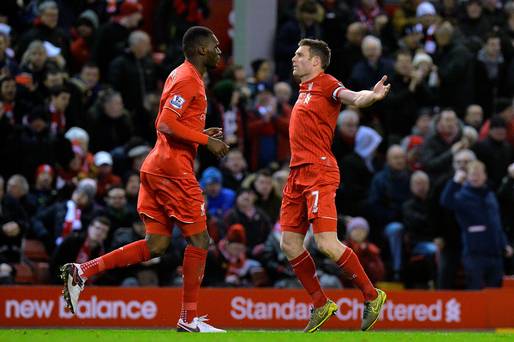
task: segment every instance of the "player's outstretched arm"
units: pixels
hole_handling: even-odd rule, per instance
[[[389,93],[391,84],[385,85],[385,81],[387,80],[387,76],[383,76],[379,82],[375,85],[371,91],[367,90],[363,90],[357,92],[346,89],[339,91],[338,96],[339,100],[345,104],[355,106],[361,108],[367,107],[378,101],[382,100]]]

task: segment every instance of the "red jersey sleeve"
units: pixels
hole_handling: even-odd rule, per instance
[[[188,82],[184,80],[179,80],[173,84],[163,105],[163,108],[166,108],[176,113],[178,117],[181,117],[186,111],[188,107],[191,103],[194,97],[199,95],[200,91],[196,88],[199,86],[192,82]]]

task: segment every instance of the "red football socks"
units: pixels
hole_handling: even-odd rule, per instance
[[[124,267],[146,261],[150,259],[150,252],[145,240],[139,240],[119,248],[109,253],[87,262],[80,265],[80,268],[82,272],[81,277],[88,278],[101,272],[118,267]]]
[[[315,308],[321,307],[326,303],[328,299],[322,289],[318,278],[316,274],[316,268],[313,260],[311,256],[308,251],[304,251],[301,255],[292,260],[289,261],[297,277],[311,297]]]
[[[185,250],[183,262],[183,280],[182,301],[182,305],[180,317],[184,322],[191,322],[195,316],[197,318],[197,306],[199,294],[199,290],[203,279],[207,254],[207,250],[189,245],[188,245]]]
[[[357,256],[351,248],[347,247],[337,262],[338,267],[339,266],[352,282],[355,286],[359,288],[364,295],[365,301],[369,301],[375,299],[378,295],[373,285],[370,281],[362,267],[359,261]]]

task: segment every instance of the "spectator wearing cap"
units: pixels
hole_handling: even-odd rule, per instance
[[[114,89],[120,92],[125,106],[132,114],[136,128],[142,128],[146,127],[148,121],[153,121],[151,117],[147,117],[144,108],[144,104],[148,97],[152,96],[157,87],[157,73],[156,66],[151,57],[152,48],[149,34],[142,31],[137,30],[130,33],[128,40],[129,48],[110,63],[109,70],[107,77]],[[137,135],[141,135],[145,132],[141,131]]]
[[[60,283],[63,281],[59,278],[60,272],[60,267],[67,263],[83,263],[93,259],[104,254],[107,248],[106,239],[109,234],[111,223],[107,217],[99,216],[94,218],[84,231],[77,231],[67,236],[54,252],[50,261],[50,271],[52,283]],[[88,281],[94,282],[95,278]]]
[[[225,225],[229,227],[234,224],[241,224],[244,228],[246,236],[246,244],[247,248],[246,255],[249,257],[258,259],[263,251],[264,243],[267,239],[271,231],[272,224],[265,212],[255,206],[256,196],[253,190],[241,188],[237,194],[236,201],[236,205],[227,212],[224,218]]]
[[[53,204],[56,198],[56,192],[53,185],[55,180],[55,172],[51,165],[47,164],[40,164],[36,170],[36,173],[34,185],[32,189],[31,194],[35,199],[36,207],[38,211],[42,210]]]
[[[70,47],[71,63],[70,67],[73,73],[80,71],[85,64],[91,60],[92,48],[95,41],[96,35],[99,25],[99,19],[96,13],[93,10],[89,9],[80,14],[74,26],[71,30],[72,41]]]
[[[452,107],[458,114],[462,116],[467,106],[472,103],[474,96],[474,80],[473,55],[466,46],[461,43],[457,37],[454,26],[448,22],[444,22],[437,27],[435,33],[435,37],[437,44],[437,51],[434,55],[434,61],[438,68],[438,72],[440,83],[439,89],[440,99],[440,105],[443,107]]]
[[[437,17],[437,13],[435,7],[432,3],[427,1],[423,1],[417,5],[416,10],[416,17],[418,21],[422,26],[423,36],[422,43],[424,47],[425,52],[431,55],[435,53],[437,46],[434,36],[436,28]]]
[[[101,150],[105,150],[110,151],[128,142],[133,134],[133,124],[131,118],[125,108],[120,93],[107,88],[99,97],[97,102],[92,108],[89,114],[90,119],[87,131],[90,132],[90,148],[92,152],[97,152]]]
[[[382,260],[380,256],[380,249],[374,244],[368,241],[368,237],[370,229],[369,225],[366,219],[362,217],[354,217],[349,219],[346,225],[346,238],[344,243],[355,252],[359,260],[370,280],[374,284],[379,281],[384,280],[385,272],[385,268]],[[346,279],[342,279],[345,287],[352,287],[351,282]]]
[[[220,251],[221,263],[224,267],[225,271],[225,284],[229,286],[239,287],[252,286],[256,287],[266,285],[267,281],[267,277],[263,268],[259,262],[246,256],[247,245],[245,228],[240,224],[232,224],[228,229],[225,237],[218,242],[218,250]]]
[[[102,199],[106,196],[109,188],[116,186],[120,186],[122,183],[121,178],[112,172],[113,166],[113,161],[112,157],[109,152],[103,151],[98,151],[94,156],[94,164],[96,168],[96,173],[97,187],[96,198]]]
[[[69,38],[63,30],[57,26],[59,17],[59,9],[55,1],[47,0],[40,3],[37,8],[38,16],[32,28],[22,35],[18,43],[16,51],[16,55],[20,58],[32,41],[37,40],[46,41],[61,49],[62,56],[67,60],[69,57]]]
[[[513,147],[506,142],[507,133],[505,120],[499,116],[493,116],[490,121],[489,133],[487,138],[475,144],[472,149],[475,153],[478,159],[485,164],[488,176],[489,184],[492,190],[498,189],[504,176],[508,166],[514,161],[514,156]]]
[[[221,172],[216,167],[209,167],[203,171],[200,181],[201,186],[206,196],[207,207],[207,211],[209,215],[219,218],[222,218],[227,212],[230,209],[234,206],[235,198],[235,192],[230,189],[222,187],[222,181],[223,181]]]
[[[126,0],[121,3],[117,15],[110,21],[102,25],[98,32],[96,43],[93,49],[93,59],[100,68],[100,73],[102,78],[107,78],[109,63],[122,54],[126,46],[127,40],[131,31],[138,27],[139,23],[142,19],[142,5],[137,2]]]
[[[360,126],[356,134],[354,151],[343,158],[340,165],[341,183],[336,197],[337,201],[338,211],[351,216],[361,216],[367,214],[367,204],[369,189],[373,175],[376,170],[376,165],[375,154],[377,149],[382,141],[382,137],[373,129],[365,126]]]
[[[0,277],[7,278],[2,281],[12,282],[14,263],[20,262],[21,252],[21,245],[22,239],[28,227],[28,219],[25,212],[16,199],[12,198],[9,194],[4,194],[4,188],[5,184],[3,178],[0,174],[0,269]]]
[[[48,252],[51,253],[55,245],[59,245],[67,235],[74,231],[80,231],[89,225],[93,218],[104,212],[103,209],[93,201],[96,193],[96,181],[87,177],[79,182],[70,199],[56,203],[38,213],[33,222],[37,238],[44,242]]]

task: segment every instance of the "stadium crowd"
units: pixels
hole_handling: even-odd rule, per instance
[[[201,148],[195,167],[205,196],[211,242],[203,285],[208,286],[250,286],[300,287],[280,247],[279,215],[282,190],[288,175],[288,122],[298,87],[291,74],[291,59],[301,38],[325,39],[332,49],[332,61],[327,71],[353,90],[370,89],[385,73],[393,87],[386,100],[367,109],[342,108],[332,146],[342,175],[336,200],[340,217],[338,234],[357,254],[372,281],[400,281],[408,288],[472,289],[500,286],[503,274],[513,274],[514,199],[514,3],[497,0],[440,1],[404,0],[392,4],[375,0],[281,0],[279,4],[274,60],[254,59],[249,76],[244,66],[232,64],[228,50],[222,67],[205,77],[209,101],[206,127],[222,127],[231,150],[221,162]],[[154,121],[164,80],[172,69],[181,63],[181,38],[186,29],[201,22],[213,9],[203,0],[161,0],[150,18],[138,1],[18,1],[2,0],[0,12],[0,283],[58,283],[58,267],[67,262],[84,262],[144,236],[144,226],[136,213],[140,166],[155,141]],[[176,229],[167,255],[127,269],[110,271],[88,282],[99,285],[146,286],[179,286],[184,241]],[[337,266],[315,250],[311,237],[306,243],[316,259],[321,285],[338,289],[349,285]],[[154,31],[146,33],[140,29],[142,21],[154,21]]]

